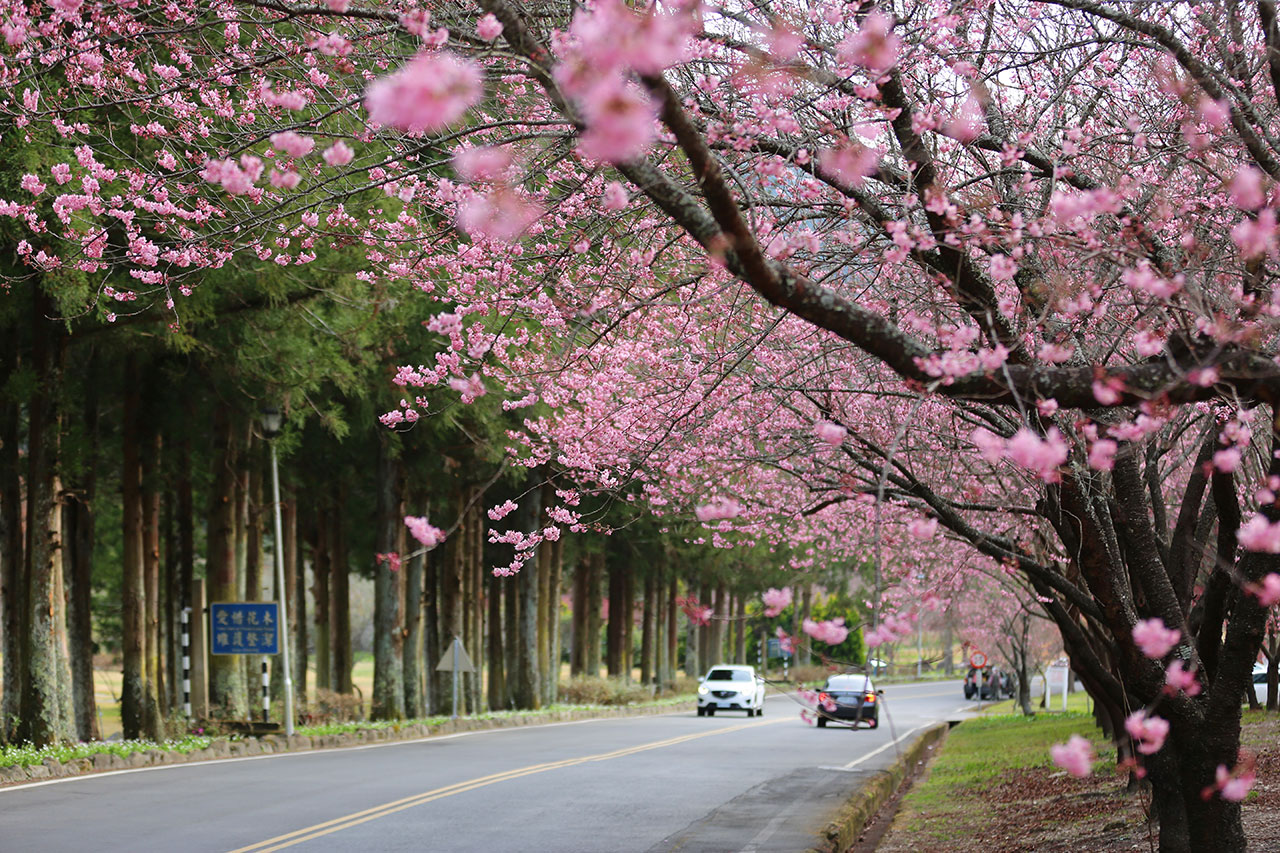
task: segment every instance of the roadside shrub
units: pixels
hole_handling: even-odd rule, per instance
[[[618,706],[646,701],[654,698],[650,686],[629,683],[617,678],[607,678],[588,676],[580,676],[560,685],[559,690],[560,699],[569,704]]]

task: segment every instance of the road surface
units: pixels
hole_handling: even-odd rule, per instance
[[[700,719],[691,711],[655,716],[526,727],[428,738],[420,741],[139,769],[0,789],[0,851],[23,851],[208,851],[245,853],[343,851],[725,851],[793,851],[802,849],[868,773],[892,763],[902,740],[934,721],[961,718],[974,703],[964,703],[960,681],[886,686],[880,729],[817,728],[803,724],[792,696],[771,694],[762,719],[726,712]]]

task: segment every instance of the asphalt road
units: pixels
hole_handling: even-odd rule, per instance
[[[700,719],[691,712],[477,732],[400,743],[149,768],[0,789],[0,851],[7,853],[78,851],[206,851],[256,853],[279,850],[316,851],[789,851],[803,850],[828,817],[869,773],[893,762],[899,741],[932,722],[964,717],[967,707],[959,681],[886,686],[880,729],[805,726],[790,695],[770,695],[762,719],[726,712]]]

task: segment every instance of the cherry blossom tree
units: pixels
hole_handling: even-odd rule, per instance
[[[6,136],[39,151],[41,163],[0,210],[18,233],[11,286],[78,287],[85,314],[111,323],[140,311],[166,311],[180,325],[183,298],[220,266],[313,264],[317,245],[363,252],[367,279],[407,282],[441,306],[428,328],[449,344],[432,364],[405,365],[395,378],[406,396],[383,422],[398,426],[493,391],[527,418],[511,435],[511,455],[533,468],[555,464],[585,488],[629,493],[663,515],[696,516],[712,546],[787,544],[794,567],[872,551],[877,572],[916,553],[976,554],[1022,579],[1052,620],[1110,732],[1133,737],[1152,788],[1163,850],[1242,849],[1238,721],[1280,561],[1280,369],[1275,360],[1280,35],[1272,2],[1150,5],[1087,0],[773,4],[521,4],[508,0],[422,8],[387,2],[36,3],[0,2]],[[576,490],[560,489],[547,530],[490,534],[516,548],[515,572],[548,536],[581,527]],[[1162,655],[1150,643],[1150,619],[1177,636]]]

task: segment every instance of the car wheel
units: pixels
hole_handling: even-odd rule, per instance
[[[764,708],[762,704],[761,706],[756,709],[756,716],[761,718],[764,714]]]
[[[964,695],[966,699],[972,699],[973,697],[974,691],[971,685],[966,684],[964,688]]]
[[[827,724],[827,720],[823,717],[819,717],[817,720],[817,727],[821,728],[825,728]]]
[[[715,706],[708,706],[706,709],[706,716],[710,717],[714,717],[716,709]]]
[[[697,709],[697,716],[702,717],[706,716],[706,708],[699,706]]]

